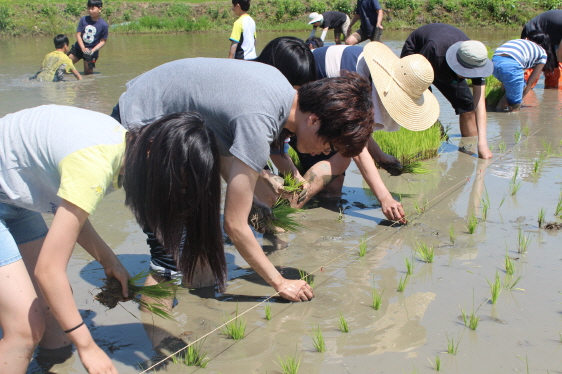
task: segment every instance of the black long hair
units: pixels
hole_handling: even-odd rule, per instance
[[[221,293],[225,288],[227,272],[220,220],[220,199],[221,193],[220,170],[220,157],[214,134],[205,125],[205,121],[199,114],[192,112],[171,114],[141,128],[130,132],[126,149],[123,186],[126,193],[125,203],[132,211],[141,227],[147,227],[154,233],[159,241],[173,256],[188,282],[192,281],[196,265],[209,264]]]
[[[546,34],[538,30],[533,30],[527,34],[526,38],[542,47],[546,51],[547,55],[547,61],[543,70],[548,73],[553,71],[557,67],[558,63],[554,49],[550,42],[549,36]]]

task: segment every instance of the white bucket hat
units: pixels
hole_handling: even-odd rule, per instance
[[[308,24],[312,24],[323,20],[323,15],[316,12],[311,12],[313,13],[309,14],[309,20]]]
[[[440,110],[438,101],[428,88],[434,80],[434,72],[432,66],[426,58],[419,54],[410,55],[400,59],[384,43],[374,41],[367,44],[364,48],[363,54],[366,61],[375,87],[383,105],[391,117],[400,125],[408,130],[419,131],[429,128],[437,121]]]
[[[449,47],[446,53],[446,59],[449,66],[456,74],[465,78],[485,78],[492,74],[493,70],[493,62],[488,57],[487,47],[481,42],[474,40],[469,40],[458,42]]]

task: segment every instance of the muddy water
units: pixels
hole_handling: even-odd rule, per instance
[[[300,373],[421,373],[434,371],[431,363],[438,354],[444,373],[496,373],[525,372],[527,358],[530,373],[562,372],[562,299],[559,270],[562,262],[558,233],[537,228],[538,209],[545,208],[547,221],[556,221],[554,214],[561,188],[560,112],[562,99],[557,91],[543,89],[542,80],[526,99],[519,114],[488,114],[489,143],[494,144],[495,159],[486,162],[457,151],[459,146],[472,141],[460,138],[456,116],[440,95],[442,123],[451,126],[450,142],[443,145],[440,156],[431,162],[434,173],[422,176],[384,177],[391,192],[401,195],[411,223],[401,228],[380,225],[383,216],[374,197],[367,193],[357,170],[349,170],[341,204],[323,202],[305,211],[300,218],[306,228],[301,233],[259,238],[273,263],[287,276],[298,277],[297,269],[314,272],[316,299],[306,304],[288,304],[276,299],[271,301],[273,320],[264,320],[264,307],[259,303],[272,292],[247,266],[232,246],[226,246],[230,278],[226,295],[215,295],[213,290],[183,291],[178,297],[179,302],[174,311],[175,322],[165,322],[140,313],[133,304],[107,311],[91,298],[104,272],[81,248],[75,251],[68,270],[78,305],[94,337],[110,355],[121,373],[139,373],[139,365],[181,345],[181,341],[203,336],[221,324],[225,317],[254,308],[242,317],[247,321],[246,338],[236,343],[217,332],[208,336],[203,349],[211,361],[202,373],[279,373],[278,356],[295,355],[302,358]],[[80,82],[71,81],[59,84],[30,82],[25,79],[36,71],[44,55],[51,50],[49,38],[1,39],[2,60],[0,67],[0,115],[29,107],[50,103],[73,105],[109,113],[128,80],[160,64],[178,58],[201,56],[222,57],[228,53],[227,34],[187,35],[113,36],[101,54],[96,74]],[[133,274],[147,268],[149,258],[144,236],[123,204],[124,194],[120,191],[106,196],[91,221]],[[76,352],[58,353],[39,351],[28,372],[85,373]],[[492,281],[497,270],[504,280],[503,262],[506,254],[515,259],[515,276],[522,278],[512,290],[503,289],[495,306],[490,303],[487,279]],[[404,258],[411,258],[417,241],[435,246],[435,262],[429,265],[415,259],[414,275],[409,278],[404,292],[395,292],[400,278],[406,277]],[[518,31],[480,32],[473,30],[467,33],[494,48],[517,35]],[[326,353],[316,353],[308,332],[320,325],[326,341]],[[475,332],[464,327],[461,317],[461,308],[469,313],[474,309],[481,320]],[[385,40],[397,53],[408,32],[386,32]],[[373,282],[383,294],[381,307],[377,312],[370,307]],[[549,143],[555,153],[545,158],[536,174],[532,161],[545,153],[544,143]],[[531,238],[526,255],[518,253],[518,231]],[[198,371],[169,361],[162,370],[171,373]],[[339,311],[348,319],[351,330],[347,335],[339,331],[337,320]],[[467,233],[467,218],[474,213],[481,219],[473,235]],[[368,254],[358,259],[357,247],[361,237],[368,240]],[[482,220],[481,200],[489,195],[490,207],[486,220]],[[512,179],[517,168],[520,191],[511,196]],[[457,355],[446,353],[448,340],[458,341]],[[260,34],[260,48],[269,40],[282,34]],[[448,236],[451,225],[457,236],[453,244]],[[505,142],[505,154],[499,151],[499,144]],[[523,134],[519,142],[514,141],[518,132]]]

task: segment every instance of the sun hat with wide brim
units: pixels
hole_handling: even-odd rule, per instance
[[[458,42],[449,47],[446,53],[446,59],[449,66],[455,73],[464,78],[485,78],[492,74],[493,70],[493,62],[488,57],[487,47],[481,42],[474,40],[472,40]]]
[[[384,44],[380,42],[370,42],[364,48],[363,54],[368,67],[376,90],[384,107],[392,118],[401,126],[411,131],[421,131],[430,127],[437,121],[440,110],[436,97],[428,89],[434,78],[433,68],[427,59],[423,56],[418,54],[411,55],[400,59]]]
[[[322,21],[323,19],[323,15],[316,12],[312,12],[309,16],[309,20],[308,24],[311,24]]]

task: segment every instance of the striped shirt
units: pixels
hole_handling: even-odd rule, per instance
[[[545,64],[547,60],[546,50],[537,44],[531,41],[523,39],[516,39],[508,42],[497,48],[494,54],[495,56],[504,55],[510,56],[514,59],[525,69],[532,68],[538,64]]]

